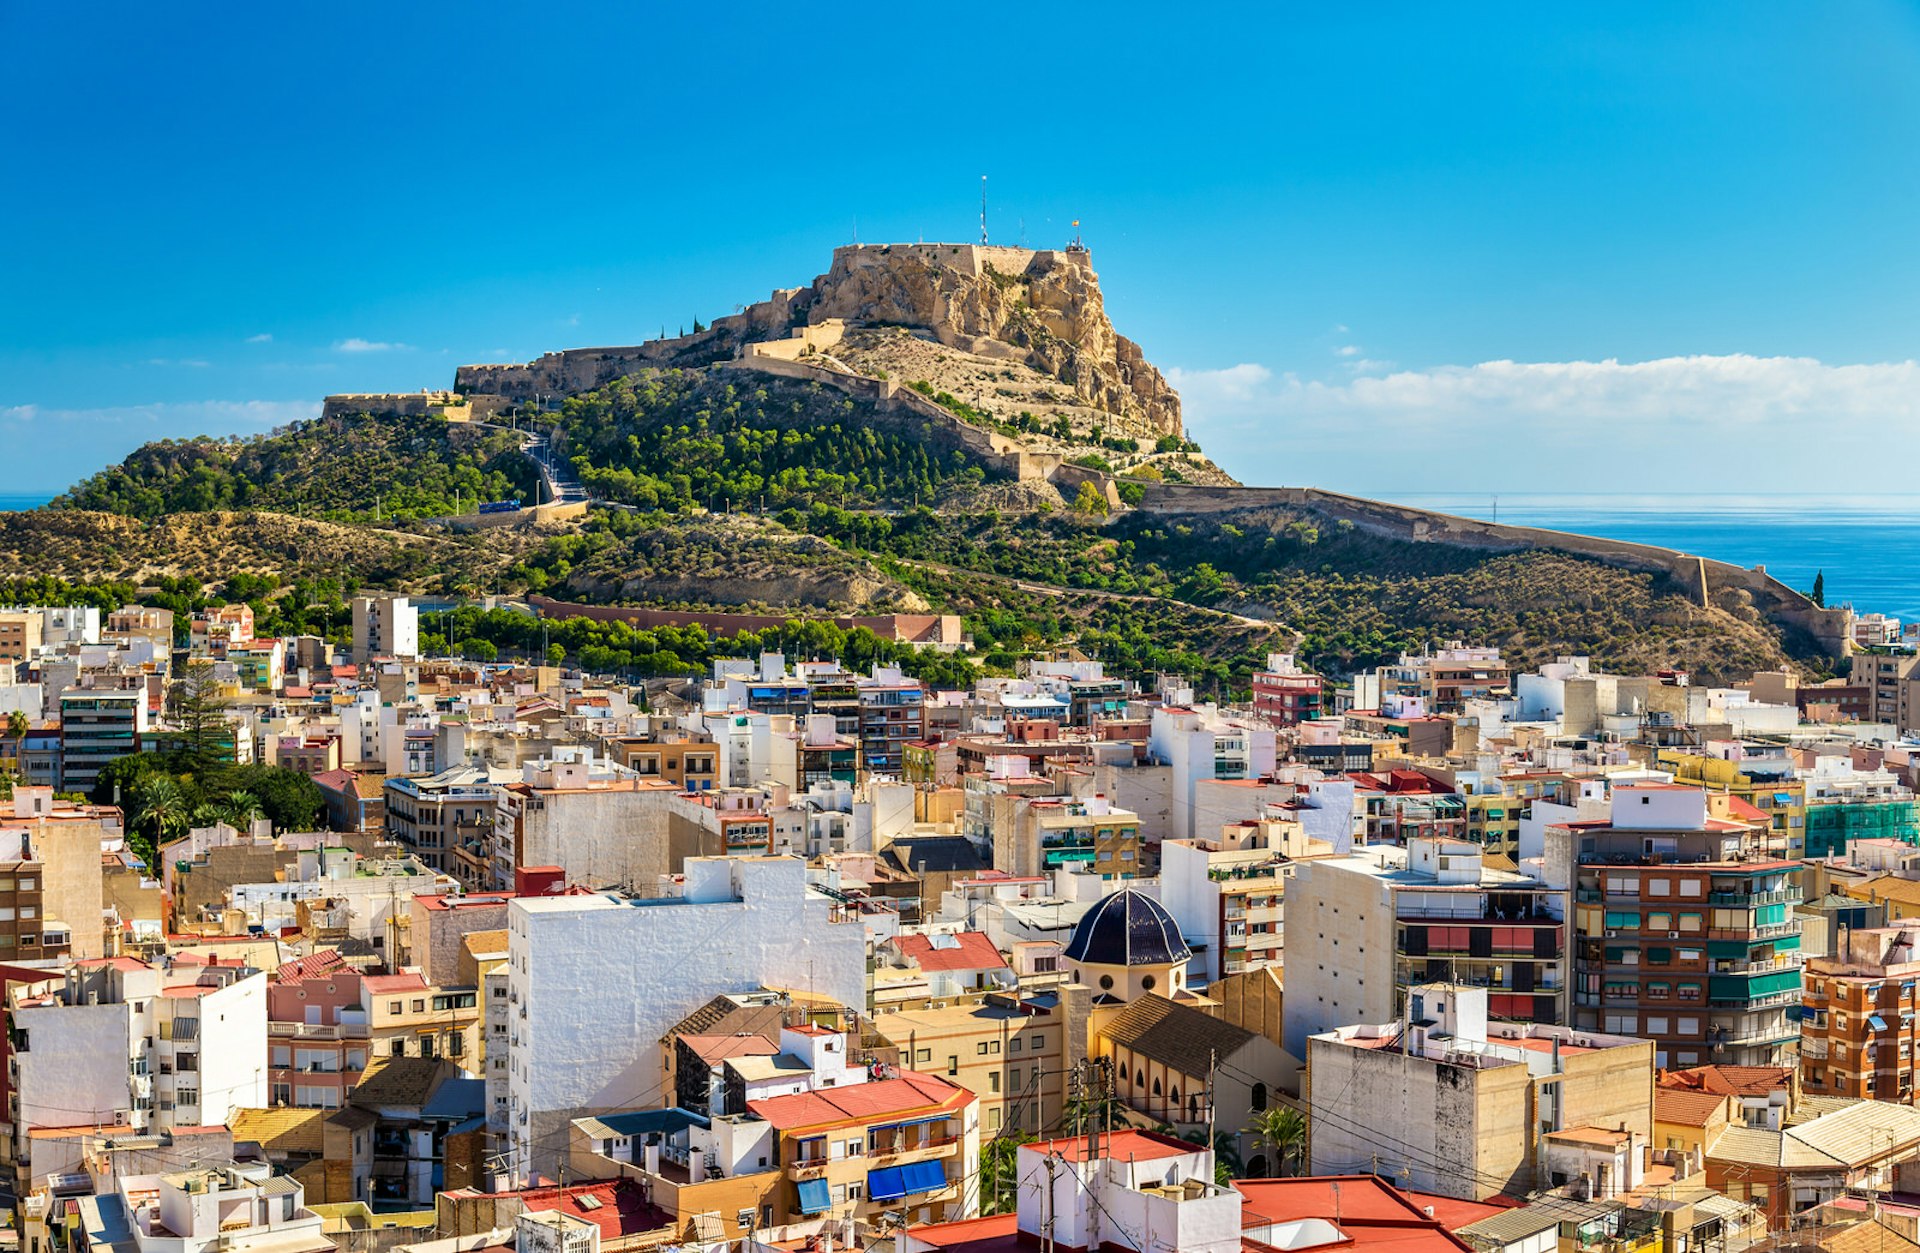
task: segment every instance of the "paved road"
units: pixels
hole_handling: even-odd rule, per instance
[[[589,498],[584,487],[575,476],[571,466],[553,451],[549,435],[543,429],[527,432],[521,449],[539,467],[546,489],[546,499],[538,503],[572,503],[585,501]]]

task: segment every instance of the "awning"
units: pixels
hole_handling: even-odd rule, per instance
[[[1871,1015],[1869,1018],[1869,1024],[1874,1031],[1882,1031],[1886,1030],[1886,1024],[1883,1018],[1878,1015]]]
[[[882,1201],[896,1199],[906,1195],[907,1190],[904,1184],[903,1168],[892,1167],[877,1169],[869,1172],[867,1190],[869,1199]]]
[[[936,1191],[945,1187],[947,1182],[941,1162],[935,1160],[907,1164],[899,1169],[903,1177],[906,1193],[913,1194]]]
[[[1794,799],[1791,794],[1783,792],[1777,792],[1772,795],[1774,803],[1780,805],[1790,805]]]
[[[831,1207],[831,1187],[825,1178],[798,1181],[799,1208],[802,1212],[810,1214],[824,1212]]]

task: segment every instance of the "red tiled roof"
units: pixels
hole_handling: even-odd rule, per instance
[[[1723,1108],[1728,1096],[1720,1093],[1663,1087],[1656,1087],[1654,1095],[1654,1116],[1656,1121],[1685,1126],[1704,1127],[1715,1112]]]
[[[1104,1156],[1117,1160],[1146,1161],[1168,1158],[1205,1151],[1203,1146],[1158,1133],[1138,1130],[1119,1130],[1101,1138],[1101,1150]],[[1068,1137],[1027,1145],[1037,1152],[1071,1162],[1087,1161],[1087,1145],[1084,1137]]]
[[[420,990],[424,990],[429,986],[418,972],[365,977],[363,985],[370,993],[379,994]]]
[[[1432,1208],[1434,1219],[1448,1230],[1457,1232],[1461,1228],[1519,1206],[1521,1202],[1505,1196],[1485,1201],[1470,1201],[1443,1195],[1403,1189],[1400,1194],[1422,1209]]]
[[[951,937],[957,944],[953,947],[936,947],[934,937],[923,935],[904,935],[896,937],[889,942],[925,972],[1000,969],[1008,964],[990,938],[980,932],[961,932]]]
[[[573,1217],[585,1219],[599,1227],[603,1240],[651,1232],[675,1224],[674,1215],[650,1203],[636,1182],[629,1180],[604,1180],[558,1187],[533,1188],[499,1195],[515,1196],[522,1200],[527,1211],[557,1210]],[[469,1189],[449,1195],[468,1196],[481,1195]],[[599,1204],[582,1207],[581,1199],[590,1197]]]
[[[1244,1197],[1242,1221],[1244,1227],[1317,1218],[1333,1223],[1352,1241],[1350,1247],[1364,1247],[1384,1253],[1461,1253],[1471,1247],[1450,1232],[1438,1214],[1428,1219],[1419,1202],[1373,1175],[1235,1181],[1233,1185]]]
[[[761,1035],[752,1033],[722,1034],[691,1034],[679,1036],[679,1040],[684,1043],[702,1060],[711,1065],[731,1057],[778,1055],[778,1045]]]
[[[1717,1065],[1707,1065],[1693,1068],[1666,1072],[1658,1077],[1656,1086],[1667,1089],[1752,1096],[1761,1096],[1785,1089],[1791,1085],[1792,1069],[1784,1067]]]
[[[978,1099],[972,1093],[937,1077],[908,1071],[897,1078],[749,1101],[747,1109],[781,1131],[853,1122],[867,1122],[918,1111],[942,1108],[959,1109]]]
[[[327,949],[282,964],[275,971],[275,982],[288,983],[301,981],[337,971],[347,964],[337,950]]]
[[[924,1245],[954,1253],[997,1253],[1018,1248],[1018,1216],[1014,1212],[987,1217],[908,1227],[907,1231],[917,1245]]]

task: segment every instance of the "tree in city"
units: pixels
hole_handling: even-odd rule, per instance
[[[993,1139],[983,1146],[980,1155],[980,1214],[986,1216],[1012,1211],[1017,1201],[1017,1162],[1019,1146],[1033,1142],[1033,1137],[1016,1132],[1009,1132]]]
[[[181,736],[176,768],[203,789],[211,791],[232,760],[235,730],[228,717],[229,703],[209,661],[190,661],[169,688],[168,717]]]
[[[1246,1129],[1259,1145],[1272,1151],[1274,1155],[1273,1167],[1277,1176],[1289,1176],[1304,1157],[1307,1138],[1307,1122],[1301,1111],[1287,1105],[1275,1105],[1256,1113]]]
[[[1824,570],[1816,571],[1816,575],[1809,597],[1816,606],[1825,608],[1825,595]]]
[[[155,772],[144,775],[133,787],[129,843],[150,867],[154,864],[158,847],[184,831],[190,818],[193,807],[178,781],[168,774]]]

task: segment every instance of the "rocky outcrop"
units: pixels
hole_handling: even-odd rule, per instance
[[[738,355],[747,344],[789,337],[797,328],[832,321],[903,326],[973,354],[1023,363],[1064,383],[1080,401],[1157,435],[1182,433],[1179,397],[1136,344],[1115,332],[1105,310],[1097,276],[1085,250],[1039,251],[977,245],[852,245],[835,250],[830,269],[807,287],[777,291],[768,299],[689,335],[623,348],[591,348],[552,353],[524,365],[463,365],[455,378],[459,391],[528,399],[539,393],[583,391],[646,367],[703,366]]]

